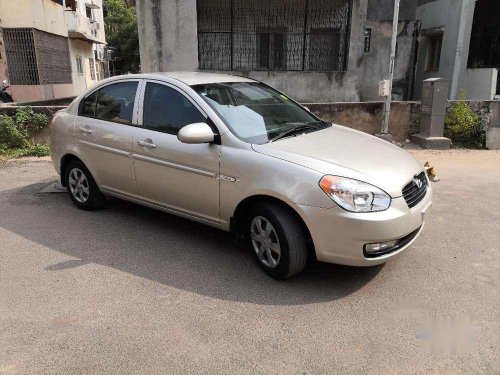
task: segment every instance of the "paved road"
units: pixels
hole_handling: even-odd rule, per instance
[[[116,200],[100,212],[84,212],[75,208],[65,194],[37,194],[57,177],[48,160],[0,167],[0,374],[179,373],[248,374],[429,374],[500,374],[500,152],[413,152],[421,161],[430,160],[437,168],[443,181],[435,184],[435,203],[423,234],[403,256],[385,266],[363,269],[314,264],[304,275],[282,283],[268,278],[252,262],[251,257],[224,233],[186,220]]]

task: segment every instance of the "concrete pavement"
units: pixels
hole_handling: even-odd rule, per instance
[[[421,162],[431,161],[442,180],[434,185],[435,202],[422,235],[401,257],[383,266],[365,269],[316,264],[292,280],[277,282],[261,272],[245,249],[232,241],[227,233],[116,199],[99,212],[84,212],[75,208],[66,194],[38,193],[57,178],[48,158],[0,167],[0,374],[67,374],[124,373],[147,374],[193,373],[220,374],[500,374],[500,152],[476,151],[412,151]]]

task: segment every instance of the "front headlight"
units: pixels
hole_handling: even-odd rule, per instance
[[[323,191],[335,202],[344,209],[351,212],[367,212],[382,211],[388,209],[392,200],[389,195],[380,189],[372,185],[356,180],[343,177],[326,175],[322,178],[319,184]]]

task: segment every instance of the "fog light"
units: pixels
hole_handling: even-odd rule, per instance
[[[366,244],[364,247],[365,252],[368,254],[375,254],[387,251],[396,246],[398,242],[398,240],[392,240],[390,241],[382,242]]]

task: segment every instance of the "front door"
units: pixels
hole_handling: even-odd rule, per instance
[[[137,195],[137,186],[135,181],[132,155],[133,133],[135,129],[132,125],[137,91],[139,84],[138,80],[114,83],[104,86],[84,98],[75,125],[75,129],[79,143],[81,157],[97,182],[100,188],[122,194],[131,195]]]
[[[142,126],[136,128],[133,141],[135,173],[139,194],[144,200],[182,214],[213,222],[219,222],[219,182],[218,178],[220,146],[215,144],[184,144],[177,139],[177,132],[184,126],[192,123],[207,122],[207,117],[196,104],[181,91],[170,85],[149,80],[146,84],[143,99]]]

